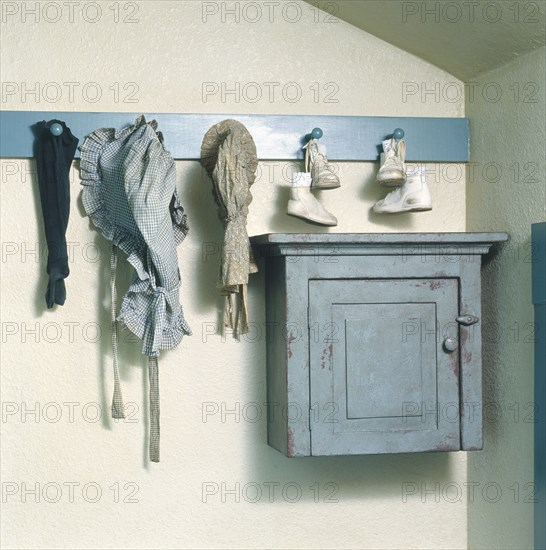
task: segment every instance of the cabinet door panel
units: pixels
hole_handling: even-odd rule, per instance
[[[448,353],[443,347],[443,340],[448,336],[457,337],[458,284],[456,279],[433,279],[375,280],[313,280],[309,281],[310,327],[311,419],[312,454],[348,454],[392,452],[412,452],[424,450],[457,450],[460,445],[458,405],[458,350]]]

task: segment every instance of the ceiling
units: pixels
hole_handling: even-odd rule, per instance
[[[505,64],[525,53],[542,46],[546,43],[546,0],[491,1],[479,0],[430,0],[426,1],[386,0],[344,0],[328,1],[305,0],[310,4],[317,6],[369,33],[378,37],[443,69],[463,81],[467,81],[480,74]]]

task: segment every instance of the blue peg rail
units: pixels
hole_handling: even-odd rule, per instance
[[[196,160],[200,158],[200,148],[204,134],[212,125],[229,118],[236,119],[246,126],[254,138],[260,160],[281,160],[302,159],[304,152],[302,148],[311,127],[323,132],[329,159],[340,161],[376,161],[379,157],[381,141],[393,135],[393,129],[403,128],[407,137],[407,160],[411,162],[465,162],[469,161],[468,144],[468,120],[464,118],[414,118],[351,116],[266,115],[153,113],[144,113],[147,120],[156,119],[165,138],[166,146],[174,158],[180,160]],[[56,119],[62,120],[80,140],[97,128],[107,127],[122,128],[133,123],[139,113],[102,112],[2,111],[0,115],[0,156],[4,158],[31,158],[33,154],[33,138],[31,126],[38,121]]]

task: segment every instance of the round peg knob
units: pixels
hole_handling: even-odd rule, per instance
[[[457,339],[453,337],[447,337],[444,341],[444,347],[446,351],[451,352],[455,351],[457,349],[458,345]]]
[[[63,129],[62,125],[58,123],[55,123],[51,125],[50,130],[51,134],[52,134],[55,136],[59,136],[63,133]]]
[[[323,132],[321,128],[316,127],[316,128],[313,129],[310,135],[311,137],[311,139],[319,139],[323,137]]]
[[[397,140],[400,140],[404,138],[405,134],[404,130],[400,128],[396,128],[393,133],[393,137]]]

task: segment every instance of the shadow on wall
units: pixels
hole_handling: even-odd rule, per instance
[[[178,250],[179,259],[183,279],[182,284],[182,295],[186,286],[185,281],[199,281],[199,284],[192,285],[192,301],[195,312],[203,314],[216,310],[217,314],[217,326],[221,327],[223,300],[217,288],[220,267],[222,246],[224,237],[224,226],[217,214],[218,208],[214,200],[212,192],[212,183],[206,172],[199,162],[187,162],[188,168],[177,172],[178,185],[183,206],[188,214],[189,225],[190,229],[187,237]],[[186,265],[185,260],[187,247],[198,247],[200,251],[200,261]],[[183,194],[179,189],[183,185]],[[180,183],[181,178],[184,184]]]
[[[497,336],[499,326],[497,320],[500,319],[499,300],[493,297],[495,290],[502,288],[499,265],[502,260],[503,252],[507,245],[503,244],[492,248],[489,255],[485,257],[483,265],[483,301],[487,306],[482,309],[482,357],[483,403],[502,403],[503,397],[499,387],[498,369],[502,364],[502,359],[499,355]],[[495,446],[497,439],[498,423],[488,422],[486,413],[484,420],[484,451],[491,451],[491,446]],[[469,472],[471,471],[472,457],[469,458]],[[509,246],[513,246],[511,241]],[[480,461],[484,459],[480,456]]]
[[[37,173],[36,163],[35,159],[30,159],[30,166],[29,170],[33,197],[34,217],[38,221],[37,225],[38,231],[35,242],[40,243],[45,247],[46,240],[40,194]],[[47,310],[45,298],[48,282],[48,278],[46,273],[47,265],[47,257],[43,254],[39,254],[39,262],[38,269],[40,274],[39,283],[35,289],[34,300],[34,311],[35,317],[41,317]]]
[[[114,430],[116,421],[112,418],[111,413],[113,382],[113,367],[112,324],[111,274],[110,259],[111,245],[93,225],[90,219],[88,219],[83,206],[81,188],[76,198],[78,210],[83,218],[87,218],[89,230],[94,236],[94,243],[97,249],[103,251],[98,262],[96,276],[98,280],[96,301],[98,326],[102,327],[104,335],[99,341],[98,388],[101,410],[106,412],[101,419],[103,429]],[[149,465],[149,455],[148,451],[149,439],[148,384],[147,361],[141,352],[142,342],[125,327],[118,323],[118,362],[126,415],[131,416],[131,403],[135,401],[136,397],[123,394],[124,383],[130,382],[136,374],[135,367],[139,369],[142,382],[142,394],[141,398],[143,421],[143,466],[147,469]],[[117,315],[119,312],[123,297],[131,282],[132,274],[132,268],[128,262],[126,254],[118,249],[118,263],[116,271]]]
[[[499,247],[493,247],[483,266],[482,352],[483,370],[484,448],[481,453],[469,453],[468,466],[468,481],[481,484],[480,489],[489,483],[495,487],[497,500],[478,499],[468,504],[469,545],[474,548],[486,548],[493,544],[500,548],[532,548],[532,504],[537,489],[533,480],[533,428],[537,413],[533,397],[533,343],[535,338],[530,288],[532,257],[529,234],[518,234],[517,229],[510,232],[510,241]],[[503,534],[501,527],[507,528]]]

